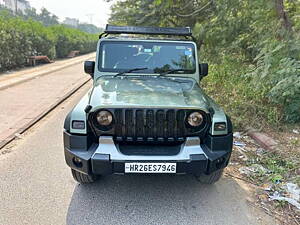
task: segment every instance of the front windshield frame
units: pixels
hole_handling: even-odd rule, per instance
[[[100,42],[99,48],[98,65],[98,70],[101,72],[119,73],[135,68],[146,67],[144,66],[138,65],[138,64],[131,68],[104,68],[102,67],[103,53],[103,46],[106,44],[119,44],[140,45],[152,43],[151,44],[174,46],[186,46],[191,48],[193,60],[193,68],[188,71],[180,72],[182,71],[173,72],[169,74],[195,74],[196,72],[197,62],[195,49],[195,45],[191,42],[187,42],[167,41],[154,41],[138,40],[134,41],[130,40],[131,41],[125,40],[107,40]],[[156,75],[166,71],[169,69],[164,69],[156,71],[152,70],[154,69],[149,68],[149,69],[137,71],[132,72],[132,73],[137,74],[152,74]],[[169,68],[172,69],[174,68]]]

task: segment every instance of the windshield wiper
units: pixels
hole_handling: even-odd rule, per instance
[[[184,69],[169,69],[171,70],[167,70],[159,74],[159,76],[164,76],[171,73],[176,72],[190,72],[194,70]]]
[[[112,77],[115,77],[123,75],[126,73],[130,73],[136,71],[145,70],[149,68],[134,68],[129,70],[128,70],[118,73]]]

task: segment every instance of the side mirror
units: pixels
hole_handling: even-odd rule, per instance
[[[200,76],[202,76],[203,77],[208,75],[208,64],[206,63],[201,63],[200,65],[199,63]]]
[[[85,61],[84,64],[84,69],[85,73],[90,74],[93,79],[95,67],[95,61]]]

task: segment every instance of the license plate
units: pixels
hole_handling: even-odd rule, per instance
[[[176,173],[176,163],[125,163],[125,173]]]

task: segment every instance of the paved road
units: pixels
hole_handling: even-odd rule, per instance
[[[201,224],[205,225],[216,224],[224,225],[229,224],[275,224],[262,213],[249,206],[246,200],[248,194],[239,185],[234,179],[224,178],[216,185],[210,186],[198,184],[192,176],[109,176],[92,185],[80,185],[74,182],[68,168],[65,164],[62,146],[62,126],[64,118],[67,113],[84,93],[87,87],[85,87],[26,133],[22,139],[14,142],[4,149],[0,150],[0,224],[5,225],[66,224],[70,225],[111,224],[180,224]]]
[[[0,145],[12,136],[38,116],[56,102],[63,98],[66,94],[76,87],[89,79],[89,76],[83,72],[83,63],[79,63],[71,67],[42,76],[36,78],[9,88],[8,89],[0,90],[0,105],[2,106],[0,112]],[[52,64],[47,67],[53,66],[57,67],[57,65]]]

